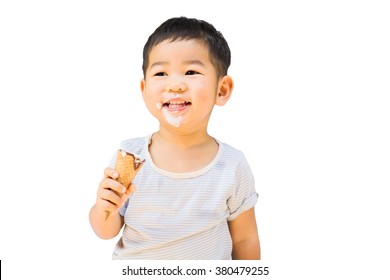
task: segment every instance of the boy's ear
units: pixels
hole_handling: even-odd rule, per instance
[[[141,79],[140,84],[140,88],[142,95],[144,95],[145,89],[145,80],[143,79]]]
[[[216,97],[216,101],[215,104],[221,106],[225,105],[226,103],[229,99],[232,93],[234,86],[233,80],[230,76],[226,75],[220,79],[218,87],[218,93]]]

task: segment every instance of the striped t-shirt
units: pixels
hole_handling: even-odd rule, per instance
[[[113,259],[153,259],[158,260],[181,259],[185,260],[196,259],[231,259],[232,243],[227,221],[232,221],[241,213],[251,208],[256,204],[258,196],[254,186],[254,179],[249,166],[242,152],[228,145],[218,141],[219,149],[213,161],[203,168],[195,172],[185,173],[174,173],[163,170],[154,165],[148,150],[151,136],[141,138],[136,138],[123,141],[120,147],[131,153],[136,154],[145,159],[145,163],[132,183],[138,187],[136,191],[119,211],[120,215],[124,216],[125,223],[122,235],[113,252]],[[109,165],[114,168],[115,162],[115,156]]]

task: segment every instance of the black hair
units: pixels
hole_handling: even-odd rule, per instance
[[[205,44],[209,51],[210,58],[216,69],[218,77],[226,76],[231,60],[231,56],[230,49],[227,42],[223,36],[222,33],[216,30],[213,25],[205,21],[193,18],[179,17],[169,19],[160,25],[149,37],[143,49],[143,60],[142,69],[145,77],[149,61],[149,56],[153,47],[166,40],[170,40],[172,42],[178,40],[188,40],[195,39]]]

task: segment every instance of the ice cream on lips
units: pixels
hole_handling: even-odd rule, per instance
[[[182,94],[168,94],[170,95],[163,96],[163,102],[159,102],[155,105],[157,109],[162,111],[167,122],[176,127],[179,127],[182,122],[183,117],[180,115],[176,115],[178,114],[182,111],[186,109],[191,103],[186,101],[187,100],[183,99]]]

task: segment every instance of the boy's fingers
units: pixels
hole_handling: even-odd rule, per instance
[[[131,183],[129,187],[126,191],[126,194],[130,195],[134,193],[136,190],[136,186],[132,184]]]
[[[122,205],[124,205],[124,204],[127,200],[136,190],[136,186],[131,184],[129,188],[127,189],[126,193],[121,196]]]
[[[120,206],[122,203],[121,197],[116,194],[113,192],[109,190],[105,189],[101,189],[98,194],[99,198],[111,204],[118,206]]]
[[[105,178],[100,182],[99,189],[105,189],[112,190],[118,193],[119,194],[123,194],[126,192],[126,188],[122,184],[115,180],[109,178]]]
[[[104,177],[107,178],[117,179],[118,178],[118,174],[116,170],[112,168],[108,167],[104,170]]]

